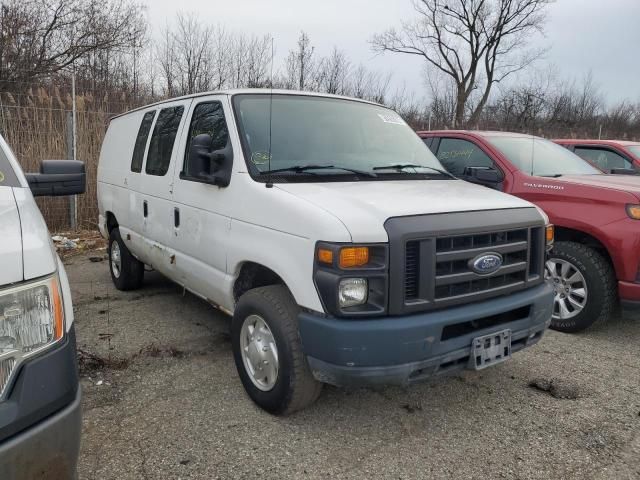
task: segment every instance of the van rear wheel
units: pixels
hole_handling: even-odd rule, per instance
[[[314,403],[320,394],[322,386],[313,376],[303,353],[298,331],[297,319],[299,308],[287,288],[281,285],[275,285],[252,289],[242,295],[235,309],[231,329],[233,352],[238,374],[247,393],[256,404],[268,412],[275,414],[286,415],[302,409]]]
[[[545,276],[555,289],[555,294],[551,328],[557,330],[570,333],[582,331],[597,322],[605,321],[612,315],[616,302],[616,279],[611,265],[598,251],[580,243],[567,241],[557,241],[554,246],[546,263]]]
[[[109,266],[112,280],[116,288],[123,291],[138,289],[142,285],[144,273],[144,264],[135,258],[127,248],[122,239],[118,228],[115,228],[110,231],[108,252],[109,256]]]

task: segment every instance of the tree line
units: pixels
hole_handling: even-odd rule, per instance
[[[0,97],[9,94],[19,104],[35,86],[54,87],[64,96],[70,88],[70,76],[75,75],[77,91],[100,101],[112,113],[160,99],[209,90],[248,87],[267,87],[316,91],[357,97],[388,105],[399,111],[415,128],[487,128],[515,130],[552,135],[599,135],[626,138],[640,138],[640,104],[637,100],[608,105],[592,73],[572,82],[566,79],[559,70],[543,66],[544,49],[536,48],[530,39],[544,30],[549,0],[412,0],[416,16],[384,32],[372,32],[370,43],[374,52],[422,59],[425,96],[416,96],[389,72],[372,70],[336,45],[327,53],[319,52],[304,31],[276,65],[272,61],[277,46],[270,36],[245,33],[230,26],[209,24],[193,14],[181,13],[160,28],[151,29],[144,4],[131,0],[4,0],[0,2]]]

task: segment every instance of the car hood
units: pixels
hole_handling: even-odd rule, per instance
[[[617,175],[604,174],[600,175],[570,175],[559,177],[557,180],[569,183],[595,187],[606,188],[632,193],[640,198],[640,176],[632,175]]]
[[[24,188],[0,187],[0,288],[7,285],[47,275],[55,271],[55,256],[46,225],[30,192]]]
[[[465,211],[475,211],[529,207],[534,208],[530,202],[484,187],[457,180],[406,180],[397,181],[328,182],[324,183],[279,183],[277,187],[299,198],[314,204],[337,217],[348,229],[354,242],[386,242],[388,238],[384,226],[386,220],[393,217],[434,214]]]

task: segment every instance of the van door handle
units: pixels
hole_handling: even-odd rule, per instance
[[[146,219],[148,216],[148,204],[146,200],[144,200],[143,203],[143,215]]]
[[[178,228],[180,225],[180,213],[179,208],[174,208],[174,224],[175,228]]]

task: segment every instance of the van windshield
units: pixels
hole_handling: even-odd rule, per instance
[[[250,172],[257,180],[266,180],[266,172],[278,173],[276,181],[319,181],[331,176],[333,180],[408,178],[448,178],[440,163],[409,126],[393,111],[377,105],[344,99],[298,95],[241,94],[233,96],[233,103],[244,152]]]
[[[545,139],[532,137],[493,136],[486,139],[503,153],[514,166],[523,172],[536,176],[542,176],[555,177],[565,175],[573,175],[580,174],[595,175],[603,173],[592,166],[587,162],[565,148]]]
[[[2,147],[0,145],[0,187],[6,186],[13,187],[20,187],[17,177]]]

